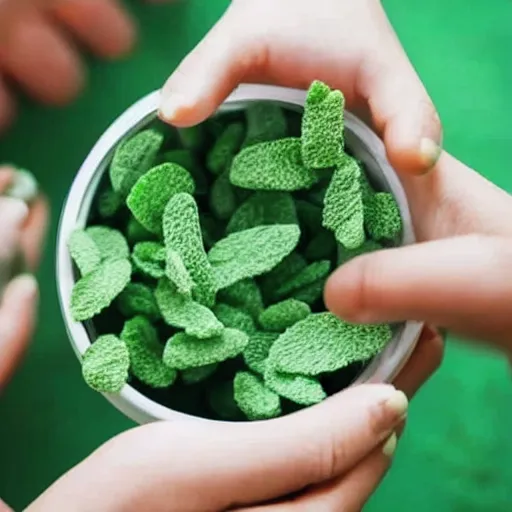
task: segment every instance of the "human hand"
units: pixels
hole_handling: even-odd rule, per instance
[[[319,0],[313,4],[310,0],[233,0],[225,15],[193,52],[185,59],[169,79],[162,90],[160,118],[177,126],[193,125],[210,116],[227,95],[241,82],[262,82],[306,89],[315,78],[344,91],[349,108],[364,118],[369,118],[376,130],[383,136],[390,161],[404,177],[424,172],[433,166],[440,155],[441,133],[440,121],[433,105],[396,37],[378,0]]]
[[[136,33],[133,21],[122,6],[121,0],[0,0],[0,132],[7,127],[15,115],[15,102],[4,79],[12,79],[23,91],[36,100],[46,104],[57,105],[66,104],[75,98],[83,86],[85,71],[80,54],[80,46],[84,46],[96,55],[106,59],[118,58],[128,53],[134,44]]]
[[[20,252],[29,273],[34,271],[38,265],[47,223],[48,209],[45,199],[40,196],[33,201],[29,207],[21,200],[1,196],[11,185],[14,175],[14,169],[0,166],[0,218],[2,222],[0,229],[2,241],[0,247],[0,391],[14,371],[25,350],[32,333],[36,312],[37,284],[32,276],[24,275],[14,278],[3,291],[3,285],[10,277],[10,270]]]
[[[512,316],[509,311],[512,299],[512,224],[507,220],[512,218],[512,197],[446,153],[443,153],[435,170],[425,177],[401,177],[408,197],[419,241],[424,243],[402,248],[381,251],[356,258],[338,269],[331,277],[326,286],[325,296],[328,307],[343,318],[357,322],[391,322],[409,319],[418,319],[473,339],[489,341],[512,356]]]
[[[161,119],[177,126],[187,126],[199,123],[213,113],[226,96],[241,82],[255,82],[302,88],[307,88],[313,80],[318,79],[344,92],[349,109],[368,120],[384,139],[389,159],[393,166],[404,173],[421,173],[432,167],[439,157],[442,134],[439,117],[429,97],[396,37],[378,0],[248,0],[233,0],[225,15],[198,46],[180,65],[163,88],[160,112]]]
[[[117,512],[146,511],[213,512],[231,510],[258,512],[298,512],[313,510],[342,510],[346,512],[359,512],[389,467],[397,439],[392,433],[401,431],[406,412],[407,402],[403,394],[396,392],[391,386],[372,384],[350,388],[318,405],[286,417],[264,422],[242,423],[159,422],[130,430],[108,442],[58,481],[28,508],[27,512],[42,512],[59,510]],[[442,341],[432,332],[426,331],[415,353],[397,380],[395,386],[404,390],[410,398],[440,363]]]

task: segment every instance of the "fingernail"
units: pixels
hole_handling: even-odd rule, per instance
[[[13,294],[14,294],[21,299],[25,299],[34,297],[37,294],[38,286],[36,278],[30,274],[24,274],[17,277],[10,283],[13,288]]]
[[[8,197],[4,197],[0,199],[2,203],[1,209],[2,213],[1,220],[8,226],[12,226],[16,229],[24,223],[29,213],[29,209],[26,203],[19,199]]]
[[[391,458],[394,454],[396,450],[397,444],[397,437],[396,433],[393,432],[391,435],[384,444],[382,450],[383,454],[388,457]]]
[[[406,395],[401,391],[396,390],[386,401],[384,405],[387,411],[389,411],[397,420],[397,422],[403,419],[406,415],[408,408],[408,400]]]
[[[26,204],[31,202],[39,195],[39,185],[33,174],[26,170],[22,169],[17,169],[13,174],[12,182],[5,192],[6,196],[24,201]]]
[[[430,169],[436,164],[439,159],[441,155],[441,147],[435,142],[431,139],[427,138],[423,138],[420,142],[420,153],[422,162],[426,167]]]
[[[168,95],[162,95],[158,114],[161,119],[166,122],[171,123],[174,121],[180,109],[182,109],[185,104],[183,97],[179,94],[172,94]]]

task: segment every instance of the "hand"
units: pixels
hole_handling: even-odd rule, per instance
[[[0,228],[0,233],[2,241],[0,245],[0,277],[7,277],[14,258],[20,251],[25,261],[29,271],[34,271],[39,261],[41,248],[46,229],[48,212],[46,201],[41,197],[35,200],[30,208],[21,200],[3,197],[2,194],[10,184],[13,177],[14,170],[10,168],[0,167],[0,218],[2,222]],[[32,333],[36,311],[37,293],[37,284],[32,276],[24,275],[13,279],[5,289],[0,291],[0,391],[14,371],[25,350]],[[0,279],[0,288],[3,284]]]
[[[15,114],[15,102],[6,85],[5,78],[14,80],[26,94],[40,102],[53,105],[63,105],[74,99],[82,88],[85,78],[85,71],[76,42],[101,57],[108,59],[118,58],[128,53],[134,45],[136,31],[133,22],[119,0],[0,0],[0,132],[8,126]]]
[[[107,443],[58,481],[28,508],[26,512],[42,512],[59,510],[117,512],[146,511],[213,512],[231,510],[258,512],[295,512],[329,510],[359,512],[389,467],[396,440],[392,432],[400,432],[405,417],[407,402],[403,394],[396,392],[391,386],[374,384],[350,388],[318,405],[289,416],[266,422],[246,423],[206,424],[191,422],[160,422],[136,428],[122,434]],[[438,366],[442,350],[440,338],[428,330],[420,343],[417,350],[395,384],[410,397]]]
[[[37,197],[30,207],[20,200],[1,196],[11,184],[14,174],[14,169],[0,166],[0,237],[2,241],[0,245],[0,393],[11,377],[24,353],[33,331],[36,313],[38,291],[35,279],[29,274],[16,277],[3,290],[4,278],[9,276],[10,267],[16,255],[21,252],[29,271],[34,271],[39,262],[42,244],[46,231],[48,209],[45,198]],[[0,512],[8,512],[11,510],[0,500]]]
[[[225,15],[193,52],[187,57],[163,88],[160,116],[164,120],[177,126],[193,125],[207,118],[240,82],[255,82],[305,88],[314,80],[319,79],[344,92],[349,109],[372,122],[373,126],[384,138],[389,159],[395,168],[405,173],[421,173],[431,168],[440,156],[441,126],[436,110],[395,35],[378,0],[237,0],[233,0]]]
[[[470,338],[489,341],[512,356],[512,318],[510,307],[512,303],[512,225],[509,221],[512,217],[512,197],[444,152],[435,170],[426,177],[402,178],[411,207],[416,230],[421,244],[408,247],[382,251],[357,258],[338,269],[327,283],[325,296],[328,307],[343,318],[357,322],[390,322],[412,319],[422,320]]]

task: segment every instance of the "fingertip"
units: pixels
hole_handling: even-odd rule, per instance
[[[38,293],[38,284],[36,278],[31,274],[22,274],[13,279],[6,289],[4,297],[4,303],[26,303],[26,301],[30,301],[31,303],[37,299]]]
[[[433,140],[426,138],[421,139],[418,145],[406,146],[394,143],[394,141],[388,142],[389,137],[385,138],[387,156],[391,166],[401,174],[411,176],[422,176],[427,174],[433,170],[438,162],[442,153],[442,148]]]
[[[429,107],[423,107],[424,114],[411,115],[415,112],[404,111],[389,121],[386,125],[384,132],[384,141],[389,162],[400,174],[418,176],[425,175],[434,169],[442,153],[442,131],[439,117],[433,105],[429,103]],[[422,121],[425,117],[429,121]]]
[[[209,112],[202,108],[200,102],[195,102],[188,99],[183,95],[179,93],[168,92],[164,89],[161,93],[158,114],[159,118],[166,123],[181,128],[193,126],[203,121],[209,116]]]
[[[364,320],[362,313],[363,309],[358,291],[362,288],[359,283],[361,273],[359,269],[360,261],[365,256],[361,256],[342,265],[331,274],[326,283],[324,290],[324,302],[328,310],[337,316],[347,321],[360,322]]]
[[[250,26],[242,33],[238,17],[233,15],[233,5],[199,44],[187,55],[168,79],[162,90],[159,116],[163,121],[182,128],[196,125],[211,116],[222,103],[244,78],[249,71],[254,72],[262,67],[266,53],[254,38],[247,36],[252,31]]]

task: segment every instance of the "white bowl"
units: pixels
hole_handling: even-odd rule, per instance
[[[78,227],[84,227],[96,192],[101,179],[107,170],[115,149],[120,142],[142,129],[156,117],[159,100],[158,90],[141,99],[120,116],[101,137],[85,160],[72,185],[61,216],[57,242],[57,282],[59,298],[66,327],[73,349],[80,360],[92,342],[84,324],[73,320],[70,308],[71,293],[77,278],[67,246],[67,242],[72,231]],[[345,111],[345,135],[346,145],[356,157],[364,163],[372,181],[381,189],[392,193],[398,202],[403,220],[403,232],[401,245],[413,244],[415,240],[406,197],[399,180],[386,158],[383,143],[370,128],[350,113]],[[390,382],[394,379],[413,352],[422,329],[422,323],[409,321],[398,326],[391,341],[382,352],[375,357],[352,384]],[[193,416],[170,409],[148,398],[127,383],[118,395],[104,395],[116,408],[137,423],[145,423],[158,420],[181,420],[216,421]],[[218,111],[223,112],[243,109],[248,103],[256,101],[273,101],[286,107],[300,111],[305,103],[306,91],[271,86],[255,85],[241,85],[228,97]]]

